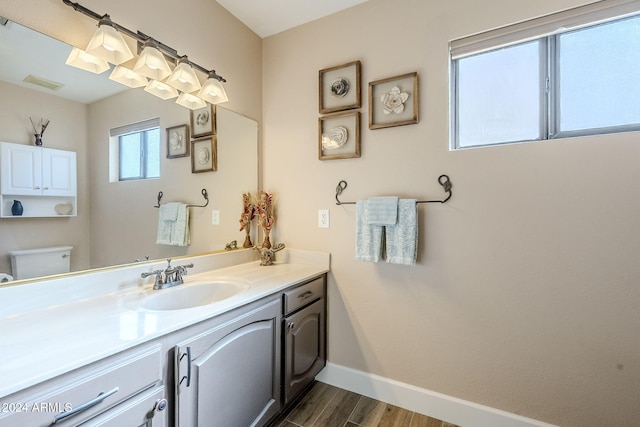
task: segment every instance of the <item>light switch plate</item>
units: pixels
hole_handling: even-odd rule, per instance
[[[318,227],[321,228],[329,228],[330,222],[330,217],[329,210],[319,210],[318,213]]]
[[[220,214],[219,210],[212,210],[212,225],[219,225],[220,223]]]

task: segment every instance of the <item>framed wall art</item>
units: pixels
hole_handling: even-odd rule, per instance
[[[193,138],[216,134],[216,108],[213,104],[208,104],[204,107],[196,110],[191,110],[190,114],[191,122],[191,132]]]
[[[349,158],[360,158],[360,112],[345,112],[326,116],[320,117],[318,123],[318,151],[320,160],[344,159]]]
[[[197,173],[213,171],[217,171],[217,137],[213,135],[191,141],[191,157],[192,173]]]
[[[418,123],[418,102],[419,98],[418,85],[418,74],[415,72],[375,81],[369,83],[369,129],[376,129],[405,125]]]
[[[360,61],[354,61],[345,64],[325,69],[319,71],[319,112],[323,114],[352,109],[361,108],[361,96],[360,81],[361,65]]]
[[[171,127],[166,129],[167,145],[167,158],[176,158],[189,156],[190,151],[189,134],[189,128],[187,124]]]

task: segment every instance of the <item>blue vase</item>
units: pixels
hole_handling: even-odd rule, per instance
[[[23,213],[23,207],[20,201],[15,199],[11,209],[12,215],[17,216],[21,216]]]

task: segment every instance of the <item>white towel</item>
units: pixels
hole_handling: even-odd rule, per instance
[[[401,199],[398,203],[398,219],[397,224],[385,226],[386,242],[386,261],[390,263],[415,266],[417,257],[418,238],[417,203],[417,199]]]
[[[160,206],[156,243],[158,244],[182,246],[186,246],[190,244],[189,222],[189,209],[186,204],[176,202],[166,204]],[[175,220],[163,220],[163,218],[172,218],[175,210]]]
[[[383,226],[369,225],[367,217],[367,207],[368,201],[356,201],[356,214],[355,261],[377,262],[381,259],[382,251],[382,238]]]
[[[391,225],[396,224],[397,220],[398,204],[398,197],[392,196],[387,197],[377,197],[369,198],[366,206],[367,212],[367,223],[371,225]]]

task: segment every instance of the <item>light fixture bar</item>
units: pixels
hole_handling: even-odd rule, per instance
[[[175,50],[160,42],[155,38],[150,37],[138,32],[138,33],[132,31],[120,25],[115,22],[111,21],[113,27],[117,29],[121,33],[125,34],[138,42],[143,44],[150,39],[157,41],[157,48],[165,55],[177,61],[184,55],[179,55]],[[91,18],[99,22],[107,15],[100,15],[93,11],[77,3],[75,3],[69,0],[62,0],[64,4],[71,7],[76,11],[82,13]],[[190,65],[194,68],[209,76],[209,78],[214,78],[222,83],[226,82],[226,79],[219,75],[213,70],[207,69],[196,63],[190,61]]]

